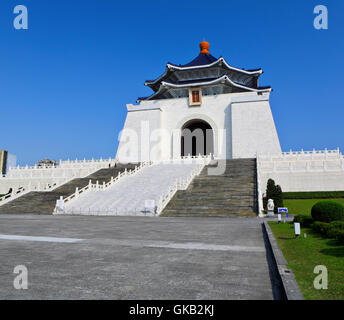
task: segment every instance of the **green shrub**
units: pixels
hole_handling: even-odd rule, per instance
[[[344,230],[338,230],[336,237],[337,240],[342,244],[344,244]]]
[[[329,228],[327,231],[326,236],[329,238],[335,239],[338,238],[338,234],[342,231],[340,229],[332,228],[330,225]]]
[[[296,215],[294,218],[294,222],[299,222],[302,227],[310,227],[314,221],[311,216],[303,215],[299,214],[301,215]]]
[[[329,238],[333,238],[339,240],[339,242],[344,231],[344,221],[334,221],[329,224],[330,227],[328,231],[327,230],[327,235]]]
[[[316,221],[311,226],[313,230],[326,236],[326,238],[329,230],[330,230],[330,226],[329,223]]]
[[[333,228],[341,230],[344,230],[344,221],[334,221],[330,223],[330,227]]]
[[[336,221],[329,223],[322,222],[316,221],[311,226],[313,230],[319,233],[328,238],[330,238],[338,240],[339,242],[344,244],[344,222],[340,221]]]
[[[318,202],[312,207],[311,212],[312,217],[314,221],[329,222],[331,222],[337,220],[344,220],[344,206],[334,201],[322,201]]]

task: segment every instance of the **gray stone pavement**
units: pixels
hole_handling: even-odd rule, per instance
[[[276,295],[266,250],[261,223],[258,218],[188,218],[61,216],[26,215],[0,215],[0,299],[273,299]],[[29,286],[27,290],[14,290],[13,281],[16,276],[13,272],[16,265],[25,265],[28,269]],[[18,236],[35,237],[41,238],[18,238]],[[72,240],[82,239],[76,242]]]

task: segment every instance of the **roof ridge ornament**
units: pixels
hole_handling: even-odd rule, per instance
[[[200,48],[201,52],[199,53],[204,54],[205,54],[209,55],[210,53],[209,52],[209,48],[210,44],[206,41],[202,41],[200,44]]]

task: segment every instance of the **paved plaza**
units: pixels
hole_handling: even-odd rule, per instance
[[[218,218],[108,217],[25,215],[15,215],[0,215],[0,299],[269,299],[280,298],[279,290],[269,252],[266,248],[261,222],[258,218]],[[25,265],[28,270],[28,290],[18,290],[14,288],[13,281],[16,276],[13,272],[16,265]]]

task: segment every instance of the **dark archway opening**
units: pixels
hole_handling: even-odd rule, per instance
[[[202,120],[191,120],[186,123],[182,128],[181,139],[181,156],[189,156],[187,155],[195,156],[200,154],[205,155],[214,154],[213,128],[206,122]]]

